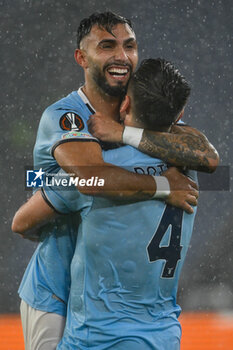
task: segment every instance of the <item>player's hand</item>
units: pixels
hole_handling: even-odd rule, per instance
[[[90,117],[87,123],[88,125],[89,132],[95,137],[101,140],[101,141],[119,143],[117,142],[122,142],[122,137],[124,126],[119,123],[114,120],[113,120],[107,116],[97,112],[97,113],[91,116]]]
[[[189,178],[183,174],[175,167],[171,167],[166,171],[162,174],[168,179],[170,186],[170,194],[166,200],[166,203],[184,210],[190,214],[194,211],[192,207],[197,205],[199,192],[198,191],[198,187],[196,183]]]

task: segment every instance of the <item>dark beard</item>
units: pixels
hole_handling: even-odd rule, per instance
[[[98,87],[106,94],[113,97],[120,97],[121,99],[125,96],[127,91],[128,83],[127,83],[125,87],[121,82],[116,86],[110,86],[107,81],[104,75],[100,71],[96,69],[93,75],[93,78]]]

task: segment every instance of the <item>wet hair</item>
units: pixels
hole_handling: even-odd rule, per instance
[[[133,96],[132,106],[134,115],[137,120],[142,122],[148,129],[155,129],[158,127],[165,126],[167,127],[174,123],[187,102],[191,90],[189,85],[185,79],[175,67],[173,64],[163,59],[157,58],[159,59],[147,59],[143,61],[137,71],[131,77],[129,88]]]
[[[101,13],[95,12],[87,18],[85,18],[81,21],[79,26],[77,30],[77,48],[80,48],[80,44],[83,38],[89,34],[93,26],[96,25],[100,28],[105,30],[113,35],[112,30],[114,26],[120,23],[121,24],[128,24],[132,30],[133,30],[131,21],[121,16],[111,12],[105,12]]]

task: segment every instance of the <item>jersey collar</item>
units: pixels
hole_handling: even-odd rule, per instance
[[[77,92],[80,97],[86,105],[92,114],[94,114],[96,111],[95,110],[89,101],[87,97],[82,90],[82,87],[80,87]]]

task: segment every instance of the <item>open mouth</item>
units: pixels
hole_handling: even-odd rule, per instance
[[[129,68],[127,67],[122,68],[116,67],[111,67],[107,69],[107,71],[112,78],[119,80],[124,80],[127,76],[129,72]]]

